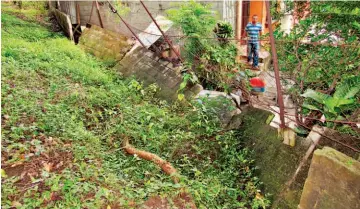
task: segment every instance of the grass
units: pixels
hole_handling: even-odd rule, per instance
[[[182,192],[188,193],[199,208],[262,208],[270,203],[258,190],[260,183],[254,174],[255,170],[251,151],[242,147],[237,133],[233,131],[224,132],[219,128],[218,119],[211,116],[214,110],[210,107],[197,105],[193,106],[181,106],[177,104],[169,104],[153,97],[156,86],[143,87],[137,80],[120,78],[112,69],[84,52],[60,34],[54,33],[32,21],[24,21],[5,11],[2,15],[2,94],[2,208],[131,208],[141,205],[153,196],[160,196],[170,202]],[[132,144],[138,148],[154,153],[171,162],[181,175],[181,182],[177,185],[153,163],[125,154],[121,144],[123,135],[130,137]]]

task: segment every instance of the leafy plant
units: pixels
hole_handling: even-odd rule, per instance
[[[157,85],[143,87],[142,83],[132,78],[124,79],[119,77],[113,69],[84,52],[64,37],[34,23],[27,22],[8,14],[2,14],[2,83],[2,154],[2,170],[2,208],[111,208],[115,207],[130,208],[140,206],[152,196],[158,196],[169,199],[177,197],[182,190],[188,193],[199,208],[229,208],[250,207],[262,201],[260,208],[267,204],[267,197],[256,198],[260,184],[254,172],[255,168],[251,152],[238,146],[240,142],[234,132],[225,132],[221,130],[211,104],[197,104],[182,107],[181,111],[166,103],[152,98],[157,91]],[[122,145],[123,135],[131,137],[133,146],[156,154],[169,161],[181,174],[181,182],[177,185],[155,165],[136,156],[125,155]],[[13,175],[10,169],[24,167],[24,172]],[[32,29],[32,37],[25,35]],[[29,173],[32,178],[26,182]],[[188,81],[193,78],[189,74]],[[241,196],[241,202],[236,198]]]
[[[360,11],[359,4],[352,2],[310,2],[310,12],[305,15],[303,8],[308,6],[306,2],[295,2],[289,5],[292,9],[296,9],[298,14],[299,24],[295,25],[290,34],[284,34],[279,27],[275,33],[276,38],[280,40],[277,44],[277,50],[279,54],[279,66],[285,77],[292,80],[294,84],[288,91],[294,100],[298,109],[296,112],[298,121],[302,121],[302,114],[307,114],[311,111],[310,117],[320,117],[318,113],[322,112],[329,119],[346,119],[356,111],[357,107],[357,96],[351,97],[352,93],[351,88],[359,84],[351,83],[345,84],[355,76],[358,77],[360,62],[358,58],[360,54],[359,47],[360,29],[356,26],[360,23],[359,12]],[[310,125],[315,123],[315,121],[305,120],[306,124]],[[333,123],[327,123],[328,126],[335,127]],[[345,92],[340,92],[342,87]],[[343,93],[348,92],[349,96]]]
[[[212,5],[199,3],[192,1],[184,3],[181,3],[179,8],[175,9],[171,9],[167,11],[169,19],[173,21],[175,25],[180,27],[183,33],[188,36],[185,40],[185,46],[186,60],[188,64],[205,88],[229,91],[232,84],[233,78],[237,70],[236,62],[235,61],[237,53],[236,46],[228,41],[228,38],[233,37],[233,30],[230,23],[218,22],[215,12],[210,9]],[[218,40],[214,39],[210,37],[218,37]]]
[[[328,119],[335,120],[333,119],[339,120],[344,119],[345,114],[348,107],[354,109],[359,106],[355,97],[360,90],[360,76],[355,76],[346,80],[340,85],[336,89],[335,93],[331,96],[311,89],[308,89],[300,96],[310,99],[315,102],[311,103],[304,102],[303,107],[312,110],[321,111],[326,117]],[[350,105],[357,104],[354,106]]]
[[[214,31],[216,34],[220,43],[223,44],[228,44],[229,42],[228,38],[230,38],[234,37],[234,32],[232,27],[230,23],[224,22],[219,22],[218,21],[217,26]]]

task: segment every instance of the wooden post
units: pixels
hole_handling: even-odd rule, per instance
[[[76,13],[77,25],[74,30],[74,34],[73,35],[75,36],[75,32],[79,32],[77,33],[82,34],[78,29],[81,25],[80,14],[80,10],[79,5],[80,4],[76,3]],[[75,41],[75,37],[74,38]]]
[[[77,24],[80,24],[80,8],[78,3],[76,1],[76,10]]]

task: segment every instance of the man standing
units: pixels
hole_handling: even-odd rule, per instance
[[[247,34],[248,38],[247,49],[248,60],[246,60],[250,63],[253,58],[253,60],[252,65],[254,69],[259,70],[258,62],[259,58],[260,42],[259,37],[261,34],[262,29],[262,25],[258,22],[257,23],[258,17],[257,15],[253,15],[252,20],[252,22],[249,22],[246,26],[245,30]]]

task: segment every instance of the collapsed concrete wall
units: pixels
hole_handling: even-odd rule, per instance
[[[306,180],[301,199],[299,209],[337,209],[341,208],[352,209],[356,209],[360,208],[360,162],[346,155],[328,147],[325,147],[321,150],[316,150],[313,157],[307,179]]]
[[[57,9],[53,8],[52,11],[52,12],[56,18],[58,23],[61,27],[67,36],[72,40],[73,40],[73,34],[71,21],[69,15],[66,14]]]
[[[161,89],[157,96],[161,98],[165,99],[169,101],[177,99],[177,91],[182,81],[182,77],[180,72],[183,67],[173,67],[171,63],[161,60],[152,52],[146,49],[139,46],[129,52],[115,67],[123,76],[128,77],[133,75],[144,83],[144,85],[149,85],[156,82]]]
[[[131,48],[135,43],[135,41],[117,33],[107,30],[101,28],[98,26],[94,25],[90,28],[87,28],[83,31],[79,44],[86,52],[90,53],[104,61],[113,62],[117,62],[121,60]]]

